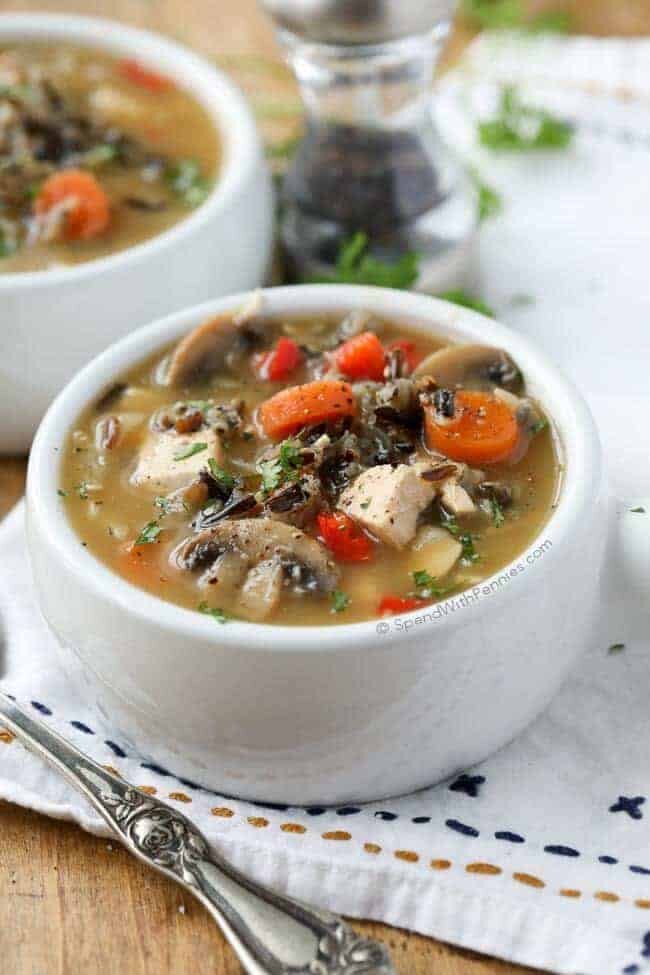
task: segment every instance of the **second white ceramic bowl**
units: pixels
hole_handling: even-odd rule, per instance
[[[363,309],[456,342],[482,342],[504,348],[522,368],[531,394],[538,398],[553,421],[565,469],[559,501],[542,533],[513,563],[475,589],[433,607],[389,619],[328,627],[286,627],[231,621],[220,627],[210,618],[157,599],[116,576],[83,548],[68,522],[57,492],[62,442],[79,413],[129,368],[211,315],[240,307],[243,295],[182,312],[131,335],[87,366],[55,401],[38,432],[31,457],[27,491],[29,544],[41,608],[64,650],[62,666],[83,676],[85,697],[138,749],[147,751],[177,774],[227,793],[275,802],[326,803],[367,800],[418,789],[480,760],[515,736],[543,709],[588,642],[599,600],[599,572],[605,545],[606,508],[598,437],[583,400],[549,361],[523,338],[478,314],[432,298],[383,289],[337,286],[308,286],[267,290],[263,297],[269,314],[318,314]]]
[[[134,59],[176,81],[205,107],[222,139],[223,159],[216,185],[206,202],[166,232],[128,250],[75,267],[23,273],[0,273],[0,412],[4,418],[0,430],[0,454],[27,451],[37,425],[52,398],[85,362],[136,327],[192,303],[260,285],[269,266],[272,241],[273,208],[270,179],[252,114],[239,90],[220,72],[189,50],[153,34],[103,20],[63,14],[0,14],[0,45],[24,41],[75,44]]]

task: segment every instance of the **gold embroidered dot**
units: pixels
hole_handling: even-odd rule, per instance
[[[375,843],[366,842],[364,845],[364,850],[368,853],[373,854],[377,854],[381,852],[381,846]]]
[[[116,776],[121,778],[121,776],[118,770],[112,766],[110,765],[104,765],[103,768],[108,772]]]
[[[525,885],[540,889],[545,887],[545,882],[536,876],[520,872],[515,872],[513,875],[513,879]]]
[[[502,869],[495,865],[489,863],[479,862],[474,862],[466,865],[466,871],[473,874],[490,875],[495,876],[502,873]]]
[[[190,803],[192,802],[191,798],[182,792],[172,792],[168,795],[170,799],[178,801],[185,803]]]
[[[643,909],[650,909],[650,899],[638,899],[634,902],[637,907]]]
[[[564,897],[576,899],[581,897],[581,890],[564,888],[559,890],[559,894]]]
[[[0,741],[6,744],[10,744],[15,738],[14,734],[8,730],[4,729],[0,729]]]
[[[444,859],[431,859],[430,864],[431,868],[435,870],[445,870],[449,869],[452,865],[451,861]]]
[[[329,831],[322,834],[322,838],[329,840],[343,841],[348,840],[352,838],[350,833],[346,831],[340,830],[335,830],[333,831]]]
[[[143,785],[138,787],[140,791],[148,795],[152,796],[156,795],[157,791],[156,787],[148,785]]]
[[[408,862],[419,862],[419,856],[416,852],[412,851],[404,850],[398,850],[394,852],[395,858]]]
[[[234,816],[234,811],[227,807],[213,807],[211,810],[211,814],[218,817],[225,818],[230,818]]]
[[[617,894],[607,891],[598,891],[594,893],[594,897],[599,900],[603,902],[612,903],[618,902],[620,898]]]
[[[306,833],[306,827],[302,825],[297,823],[292,823],[291,822],[287,823],[281,824],[281,830],[288,833],[301,834]]]
[[[257,828],[261,828],[269,826],[269,821],[263,817],[248,817],[247,821],[251,825]]]

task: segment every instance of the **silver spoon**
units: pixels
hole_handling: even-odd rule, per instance
[[[107,771],[26,712],[0,691],[0,720],[27,747],[50,764],[89,800],[122,843],[138,858],[185,887],[210,911],[249,975],[394,975],[388,951],[381,943],[361,937],[338,917],[278,894],[248,879],[211,850],[206,839],[184,815],[157,799],[143,793]]]

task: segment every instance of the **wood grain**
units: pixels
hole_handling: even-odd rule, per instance
[[[9,975],[173,975],[239,975],[241,969],[207,913],[170,882],[146,869],[115,844],[86,835],[73,825],[50,820],[20,808],[0,802],[0,971]],[[111,17],[166,33],[227,64],[229,56],[276,54],[272,29],[250,0],[107,0],[26,0],[0,4],[0,10],[43,10],[76,12]],[[357,923],[356,928],[387,942],[400,973],[414,975],[524,975],[532,970],[485,958],[379,924]],[[645,0],[572,0],[568,3],[577,29],[598,34],[650,34],[650,4]],[[23,490],[25,467],[24,459],[0,460],[0,517],[12,506]],[[472,33],[461,26],[453,36],[446,62],[454,58]],[[244,83],[252,98],[267,94],[267,82],[252,74]],[[534,2],[534,8],[558,6],[554,3]]]

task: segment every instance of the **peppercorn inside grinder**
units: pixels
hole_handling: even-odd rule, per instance
[[[429,292],[466,285],[471,281],[478,214],[475,188],[460,164],[442,142],[434,126],[431,108],[431,86],[434,67],[451,21],[455,0],[263,0],[263,5],[273,14],[286,55],[299,83],[305,111],[305,133],[285,177],[282,192],[281,238],[290,277],[297,281],[332,275],[344,244],[360,231],[367,236],[369,254],[391,264],[407,253],[417,252],[419,272],[416,288]]]

